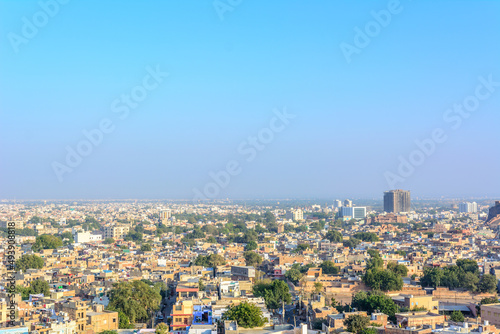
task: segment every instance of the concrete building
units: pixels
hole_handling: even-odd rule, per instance
[[[481,305],[481,319],[485,321],[487,321],[491,324],[496,326],[500,326],[500,303],[495,303],[497,304],[487,304]]]
[[[384,211],[393,213],[410,212],[411,208],[411,204],[410,191],[407,191],[398,189],[396,190],[392,190],[384,192]]]
[[[350,217],[354,219],[364,219],[366,216],[366,207],[348,207],[344,206],[343,208],[342,206],[339,213],[340,217]]]
[[[103,234],[94,234],[90,232],[78,232],[74,234],[74,239],[76,243],[85,243],[101,241],[103,236],[101,235]]]
[[[103,238],[106,239],[106,238],[121,239],[130,232],[130,227],[126,225],[112,225],[110,226],[106,226],[104,229],[104,233]]]
[[[239,280],[250,281],[254,281],[256,272],[255,273],[255,268],[251,266],[232,266],[231,269],[231,279],[235,281],[241,281]]]
[[[477,213],[478,209],[477,203],[475,202],[464,202],[459,204],[459,212],[462,213]]]
[[[298,221],[303,220],[303,211],[300,209],[297,209],[293,210],[288,210],[286,213],[286,219],[291,219],[295,221]]]

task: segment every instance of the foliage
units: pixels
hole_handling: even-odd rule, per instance
[[[157,325],[155,330],[155,334],[167,334],[168,332],[168,325],[162,322]]]
[[[314,285],[314,292],[318,294],[323,290],[323,284],[319,282],[315,282]]]
[[[262,311],[255,305],[247,302],[243,302],[236,306],[232,306],[225,312],[223,316],[223,320],[233,320],[237,322],[239,326],[246,328],[250,328],[259,327],[263,326],[266,322],[266,320],[262,314]]]
[[[285,276],[285,278],[292,282],[292,283],[296,285],[302,277],[303,275],[299,270],[295,268],[292,268],[286,272],[284,276]]]
[[[476,261],[469,259],[460,259],[456,261],[456,265],[449,266],[444,268],[433,268],[425,267],[420,282],[423,287],[434,287],[442,286],[447,287],[450,289],[463,288],[473,292],[494,292],[496,289],[496,278],[492,275],[487,274],[480,278],[478,266]]]
[[[372,291],[366,292],[362,291],[357,293],[353,296],[351,306],[359,310],[369,312],[367,313],[372,313],[377,310],[388,315],[392,319],[394,319],[395,315],[399,310],[398,306],[394,302],[391,298],[387,296],[383,293],[379,291]]]
[[[325,237],[327,239],[331,242],[338,243],[338,242],[342,242],[343,238],[342,234],[340,232],[333,230],[329,230],[331,231],[328,231]]]
[[[378,235],[372,232],[361,232],[354,234],[355,239],[359,239],[366,242],[375,242],[379,241]]]
[[[112,238],[106,238],[104,241],[105,244],[112,244],[116,241]]]
[[[122,329],[129,329],[134,328],[134,325],[130,323],[130,319],[128,317],[124,312],[120,311],[118,312],[119,322],[119,328]]]
[[[339,273],[340,271],[339,267],[335,266],[333,262],[331,261],[324,261],[324,262],[319,265],[319,266],[322,270],[322,273],[326,275],[335,275]]]
[[[40,257],[36,255],[32,255],[26,254],[21,256],[21,258],[16,261],[15,266],[17,270],[21,270],[24,272],[28,269],[42,269],[44,265],[44,260]]]
[[[479,284],[479,291],[482,292],[488,292],[493,293],[496,291],[497,287],[497,281],[496,276],[490,274],[486,274],[481,277]]]
[[[450,320],[456,322],[462,322],[466,319],[465,318],[461,311],[455,310],[455,312],[454,310],[450,316]]]
[[[377,334],[378,332],[379,331],[375,328],[373,327],[369,327],[364,329],[359,333],[362,334]]]
[[[245,257],[246,265],[249,266],[254,266],[254,267],[262,263],[262,257],[258,254],[252,251],[246,251],[243,253],[244,259]]]
[[[256,241],[250,240],[252,241],[250,241],[246,244],[245,249],[247,251],[251,251],[257,249],[258,245]]]
[[[225,260],[224,259],[221,255],[217,254],[211,254],[206,256],[200,255],[195,259],[194,265],[212,268],[225,264]]]
[[[277,309],[281,307],[283,302],[287,304],[291,303],[291,297],[288,285],[283,281],[279,280],[275,280],[271,282],[262,280],[256,283],[253,288],[253,292],[255,297],[262,297],[265,299],[266,305],[269,309]]]
[[[20,294],[21,294],[23,300],[25,300],[29,299],[29,295],[32,294],[44,294],[44,296],[48,296],[50,293],[50,287],[48,282],[43,280],[38,279],[33,281],[32,281],[29,286],[25,287],[23,286],[16,286],[16,292]]]
[[[408,269],[405,265],[401,264],[398,264],[394,261],[390,262],[389,262],[387,266],[387,269],[393,271],[394,273],[403,277],[406,277],[408,273]]]
[[[344,322],[344,324],[346,327],[347,331],[355,333],[360,333],[367,328],[370,322],[369,318],[368,317],[357,314],[347,318]]]
[[[309,245],[305,243],[301,243],[303,244],[298,244],[295,250],[293,251],[296,252],[302,252],[308,249],[309,247]]]
[[[32,246],[32,250],[36,252],[38,252],[43,249],[56,249],[62,246],[63,244],[61,238],[52,235],[48,235],[44,234],[37,237],[35,242]]]
[[[140,250],[144,252],[148,252],[152,251],[152,246],[149,244],[145,244],[141,245],[141,246]]]
[[[345,240],[343,242],[343,246],[345,247],[354,248],[358,246],[361,242],[359,239],[353,238],[349,238],[351,239]]]
[[[110,301],[107,309],[123,312],[130,320],[133,324],[137,321],[147,321],[155,311],[159,309],[160,302],[162,298],[159,292],[144,282],[140,281],[132,281],[126,282],[115,283],[112,290],[108,293]]]
[[[403,282],[402,277],[392,271],[388,269],[384,270],[377,268],[367,270],[363,278],[363,282],[373,290],[392,291],[397,291],[401,290],[403,286]]]
[[[206,240],[207,243],[217,243],[217,241],[214,236],[210,235]]]

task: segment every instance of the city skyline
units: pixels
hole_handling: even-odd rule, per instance
[[[444,2],[379,1],[367,3],[334,3],[242,2],[225,10],[208,3],[170,3],[158,2],[113,4],[97,2],[1,1],[0,54],[0,199],[243,199],[380,198],[388,189],[409,189],[413,197],[500,198],[500,157],[498,153],[500,108],[500,47],[492,41],[500,39],[500,2]]]

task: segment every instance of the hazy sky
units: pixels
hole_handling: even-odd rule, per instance
[[[224,0],[132,1],[69,1],[65,3],[42,1],[0,1],[0,199],[127,198],[291,198],[382,197],[382,191],[392,188],[410,189],[414,196],[500,196],[500,45],[500,2],[462,1],[305,1]],[[94,130],[93,145],[83,133],[101,127],[102,138]],[[418,153],[417,141],[426,140],[425,153]],[[87,156],[68,158],[68,149]],[[209,173],[219,173],[218,186]],[[452,110],[454,105],[466,104],[465,108]]]

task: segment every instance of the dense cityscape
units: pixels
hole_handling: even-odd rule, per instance
[[[449,1],[373,0],[369,1],[149,0],[138,1],[0,0],[0,323],[0,334],[500,334],[500,1],[469,0]]]
[[[217,201],[192,203],[184,201],[2,201],[0,205],[0,222],[3,254],[1,304],[1,333],[10,331],[65,334],[154,332],[184,334],[236,333],[251,328],[256,333],[302,331],[408,334],[423,334],[438,330],[445,333],[472,332],[499,333],[500,323],[498,293],[500,266],[498,227],[500,223],[500,201],[412,200],[409,190],[385,191],[379,200],[337,200],[322,203],[311,201]]]

